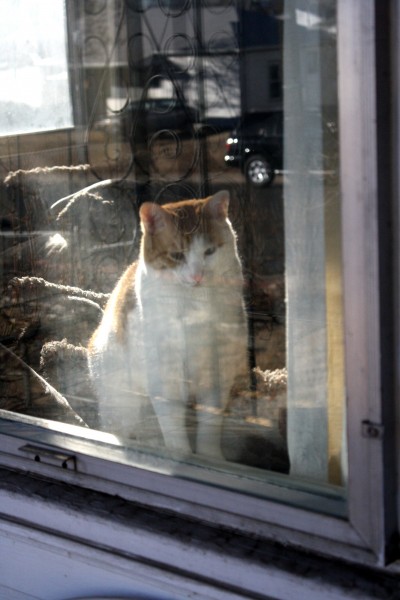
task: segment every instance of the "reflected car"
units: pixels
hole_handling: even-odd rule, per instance
[[[264,113],[254,113],[243,116],[236,127],[230,134],[226,142],[225,162],[227,166],[239,167],[243,172],[248,182],[257,187],[265,187],[271,185],[277,172],[283,169],[283,111],[278,111]]]
[[[138,129],[142,131],[146,136],[165,130],[182,131],[186,131],[192,126],[196,119],[196,111],[189,106],[173,98],[156,98],[143,100],[139,102],[132,101],[122,110],[111,114],[102,120],[98,121],[97,126],[119,128],[126,133],[132,132]]]

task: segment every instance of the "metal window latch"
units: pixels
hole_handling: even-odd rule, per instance
[[[36,462],[59,467],[64,469],[76,471],[77,470],[76,463],[76,456],[62,451],[36,446],[31,444],[27,444],[19,448],[21,451],[29,454],[35,462]]]
[[[384,431],[384,427],[382,424],[374,423],[368,420],[364,420],[362,423],[362,436],[367,438],[374,439],[379,439],[379,440],[383,439]]]

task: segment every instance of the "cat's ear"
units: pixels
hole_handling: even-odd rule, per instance
[[[166,212],[159,205],[150,202],[146,202],[141,205],[139,212],[143,230],[152,235],[159,232],[164,228],[166,224],[167,216]]]
[[[206,206],[208,211],[212,216],[218,220],[225,220],[228,216],[228,210],[230,198],[229,192],[226,190],[221,190],[210,197]]]

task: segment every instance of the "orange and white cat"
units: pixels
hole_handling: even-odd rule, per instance
[[[221,432],[223,415],[236,374],[247,371],[247,324],[243,300],[243,280],[234,231],[228,218],[229,193],[222,191],[204,200],[187,200],[161,206],[147,201],[139,208],[143,235],[139,259],[125,271],[109,299],[102,321],[92,337],[88,349],[90,370],[99,401],[99,413],[102,429],[123,437],[154,444],[154,440],[146,439],[147,424],[155,413],[161,439],[155,441],[185,454],[192,452],[221,458]],[[187,406],[194,401],[197,406],[195,435],[191,445],[186,425]]]

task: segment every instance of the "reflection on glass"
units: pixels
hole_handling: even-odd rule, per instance
[[[183,10],[171,3],[114,1],[90,9],[83,3],[66,12],[76,123],[72,131],[0,138],[1,163],[3,167],[1,241],[3,299],[0,315],[2,361],[1,407],[7,411],[80,426],[82,437],[89,428],[117,436],[124,445],[191,463],[204,459],[227,471],[266,480],[270,471],[292,476],[288,480],[344,485],[342,444],[344,413],[340,215],[338,175],[335,1],[314,2],[312,13],[301,0],[253,4],[239,9],[231,2],[186,3]],[[77,35],[82,41],[82,54],[71,50]],[[41,117],[51,119],[50,109],[42,104]]]

